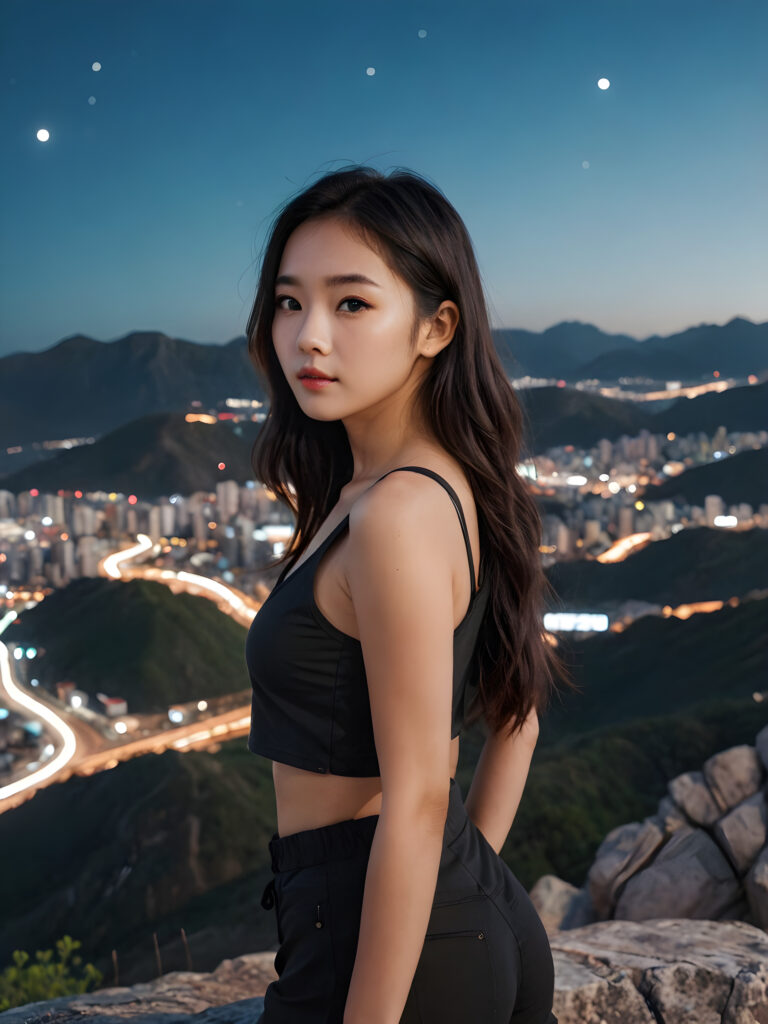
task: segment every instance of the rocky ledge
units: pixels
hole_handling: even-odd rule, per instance
[[[556,987],[554,1009],[560,1024],[766,1024],[768,1020],[768,933],[746,922],[684,919],[656,919],[639,922],[612,919],[549,935],[555,964]],[[0,1013],[0,1024],[60,1024],[88,1018],[87,1024],[119,1024],[126,1019],[141,1024],[175,1024],[190,1021],[200,1024],[255,1024],[262,1009],[264,989],[274,977],[274,951],[223,960],[213,973],[171,972],[153,981],[128,987],[112,988],[30,1004]]]
[[[655,814],[613,829],[603,840],[580,889],[552,874],[540,877],[529,894],[549,934],[609,919],[639,921],[662,918],[698,918],[711,921],[740,920],[768,931],[768,725],[756,735],[754,745],[744,744],[716,753],[703,764],[701,770],[687,772],[671,780]]]

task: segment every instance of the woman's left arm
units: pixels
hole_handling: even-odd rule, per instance
[[[382,790],[382,805],[368,861],[357,950],[342,1024],[399,1024],[424,943],[437,882],[450,789],[450,751],[453,657],[453,576],[446,552],[461,541],[454,509],[441,488],[407,474],[391,474],[358,501],[351,512],[346,576],[363,651]]]
[[[372,843],[367,871],[357,952],[342,1024],[399,1024],[422,950],[437,880],[446,814],[439,806],[408,809],[404,803],[389,812],[382,812]]]

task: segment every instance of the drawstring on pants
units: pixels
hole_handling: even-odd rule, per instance
[[[271,909],[275,904],[275,888],[274,877],[268,882],[263,891],[261,899],[261,906],[265,909]]]
[[[275,891],[275,882],[273,877],[266,885],[261,896],[261,906],[267,910],[272,909],[275,905],[276,900]],[[324,927],[324,923],[321,912],[321,904],[317,904],[315,910],[315,919],[314,923],[316,928]]]

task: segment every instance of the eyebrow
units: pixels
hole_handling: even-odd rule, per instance
[[[366,284],[377,288],[382,287],[364,275],[359,273],[352,273],[348,274],[340,274],[327,277],[324,280],[327,287],[332,287],[350,284]],[[276,286],[282,284],[292,286],[296,286],[300,285],[299,279],[293,276],[284,274],[276,277],[275,282]]]

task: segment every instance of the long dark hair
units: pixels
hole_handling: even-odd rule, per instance
[[[569,673],[542,626],[545,589],[552,591],[540,561],[542,522],[535,501],[517,470],[524,433],[524,413],[494,346],[488,312],[472,242],[460,215],[436,187],[412,171],[398,169],[386,176],[372,167],[354,165],[325,175],[291,199],[275,216],[266,242],[255,300],[246,328],[249,355],[269,390],[270,408],[250,456],[255,474],[295,515],[296,525],[291,544],[273,566],[296,562],[338,500],[342,488],[352,477],[353,459],[343,422],[310,419],[301,409],[283,373],[273,346],[274,283],[286,242],[296,227],[311,218],[331,213],[378,253],[391,270],[411,287],[418,319],[433,316],[444,299],[455,301],[461,316],[452,340],[433,358],[414,398],[439,443],[463,466],[476,500],[484,576],[492,590],[476,647],[476,687],[467,724],[483,716],[492,733],[508,725],[510,737],[531,711],[544,712],[557,675],[575,690]]]

